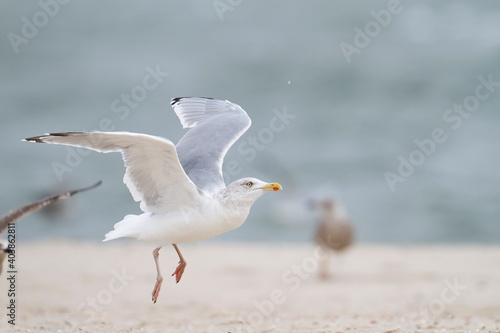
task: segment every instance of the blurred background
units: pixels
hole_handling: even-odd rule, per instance
[[[0,214],[55,192],[87,186],[102,179],[101,187],[64,201],[64,205],[36,213],[17,225],[17,239],[45,239],[68,238],[98,240],[128,213],[141,213],[122,181],[124,170],[120,154],[89,153],[61,146],[37,145],[19,141],[23,138],[48,132],[106,130],[139,132],[163,136],[175,142],[185,133],[169,104],[171,98],[182,96],[206,96],[229,100],[242,106],[253,120],[252,128],[229,150],[224,168],[228,182],[248,175],[281,183],[286,191],[268,194],[257,201],[245,225],[214,240],[288,242],[311,241],[317,218],[305,208],[305,202],[313,196],[334,195],[340,198],[357,227],[357,242],[415,243],[500,242],[500,84],[483,85],[484,81],[500,82],[500,5],[495,1],[403,1],[392,8],[387,1],[326,1],[289,3],[284,1],[154,1],[125,3],[121,1],[70,1],[65,5],[52,0],[36,2],[0,2],[0,171]],[[445,138],[426,153],[414,141],[428,142],[436,128],[441,128]],[[473,112],[447,110],[466,101],[472,103]],[[482,100],[473,98],[482,83],[481,93],[490,95]]]

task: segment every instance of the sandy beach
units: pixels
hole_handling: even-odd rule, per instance
[[[500,247],[473,245],[442,246],[358,245],[340,257],[332,258],[332,278],[326,281],[319,280],[317,272],[318,260],[322,260],[324,253],[312,245],[296,244],[214,243],[185,244],[180,246],[188,263],[186,272],[178,285],[170,275],[178,263],[173,247],[166,247],[161,251],[160,260],[165,280],[157,304],[151,303],[151,292],[156,278],[151,245],[138,242],[92,243],[69,241],[18,242],[16,256],[17,267],[15,297],[8,297],[10,274],[4,271],[0,283],[2,316],[0,331],[31,332],[476,332],[500,332]],[[15,303],[15,326],[9,324],[9,302],[13,299]]]

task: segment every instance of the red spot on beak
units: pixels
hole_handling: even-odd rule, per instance
[[[278,191],[279,189],[279,187],[273,187],[273,191]]]

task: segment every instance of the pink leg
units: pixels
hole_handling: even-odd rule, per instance
[[[152,293],[152,299],[155,304],[157,301],[161,287],[162,282],[163,278],[161,274],[158,260],[159,254],[161,247],[157,247],[153,252],[153,255],[157,271],[157,278],[155,286]]]
[[[172,276],[175,275],[176,277],[176,282],[178,283],[180,280],[184,272],[185,268],[187,264],[182,255],[179,249],[176,244],[172,244],[174,247],[180,259],[179,264]]]

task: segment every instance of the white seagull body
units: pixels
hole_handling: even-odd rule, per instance
[[[174,98],[171,103],[184,128],[191,128],[176,145],[167,139],[148,135],[124,132],[60,133],[51,134],[24,139],[29,141],[82,147],[105,153],[112,152],[121,152],[126,168],[124,180],[135,201],[139,201],[144,214],[140,215],[128,215],[114,226],[114,230],[106,234],[105,241],[123,237],[131,237],[155,243],[159,245],[153,252],[157,269],[157,280],[153,293],[153,302],[157,300],[163,278],[159,269],[158,257],[160,248],[167,244],[172,244],[180,257],[180,263],[174,274],[178,283],[187,265],[176,244],[207,239],[236,228],[245,221],[252,205],[265,191],[278,191],[282,187],[277,183],[267,183],[254,178],[244,178],[225,186],[222,173],[223,158],[230,147],[250,126],[251,120],[241,107],[228,101],[215,100],[210,98]]]

